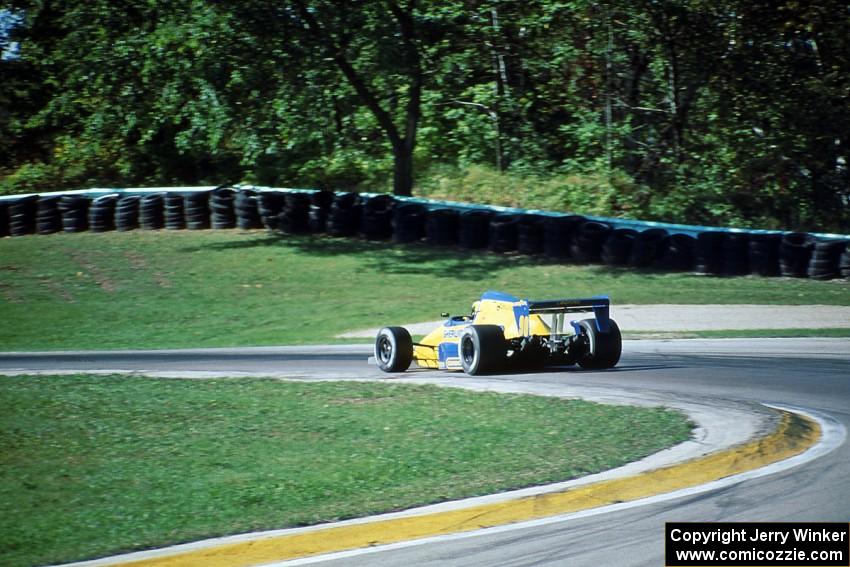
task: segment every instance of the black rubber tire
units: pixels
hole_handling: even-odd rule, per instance
[[[723,246],[726,234],[718,231],[707,231],[698,233],[696,247],[696,271],[703,274],[722,275],[724,266]]]
[[[59,209],[61,213],[63,230],[69,233],[76,233],[88,230],[88,213],[91,202],[89,198],[83,195],[64,195],[59,202]]]
[[[284,194],[284,204],[282,212],[279,215],[279,229],[285,234],[295,235],[296,234],[304,234],[310,231],[309,220],[309,215],[311,195],[303,192],[292,191]]]
[[[458,244],[461,248],[472,249],[482,249],[487,247],[489,240],[490,220],[494,214],[490,211],[477,209],[471,209],[461,213],[459,220]]]
[[[334,192],[324,189],[310,194],[310,204],[308,212],[308,227],[310,232],[317,233],[321,233],[326,232],[328,221],[329,211],[335,198]]]
[[[258,209],[262,222],[263,226],[269,230],[276,230],[280,223],[279,216],[282,211],[284,204],[284,194],[279,191],[263,191],[258,194]]]
[[[410,366],[413,359],[413,342],[409,333],[404,327],[385,327],[378,332],[375,343],[374,354],[377,363],[380,369],[385,372],[405,372]]]
[[[544,230],[543,241],[544,253],[547,258],[558,260],[568,259],[572,257],[570,249],[573,239],[581,225],[586,221],[585,217],[577,215],[568,215],[570,216],[552,217],[547,218],[544,222]]]
[[[157,230],[164,227],[164,194],[160,193],[142,195],[139,206],[139,220],[140,228],[146,230]]]
[[[749,246],[749,261],[751,273],[765,277],[771,277],[779,275],[779,246],[781,238],[780,234],[769,234],[755,233],[750,235]]]
[[[51,234],[62,230],[62,218],[58,206],[60,197],[54,196],[50,197],[40,197],[37,204],[36,227],[36,233],[43,235]]]
[[[577,235],[573,240],[571,246],[571,253],[578,263],[597,263],[601,262],[601,257],[602,247],[612,230],[610,225],[594,221],[588,221],[583,224],[579,230]]]
[[[344,237],[354,236],[358,230],[362,206],[360,196],[356,193],[346,192],[344,193],[337,193],[329,210],[329,214],[327,218],[327,231],[331,236]]]
[[[390,194],[381,194],[368,199],[364,204],[362,208],[362,215],[360,223],[360,232],[367,240],[382,240],[389,239],[393,233],[392,223],[395,200]]]
[[[430,210],[427,215],[425,227],[426,240],[429,244],[441,246],[449,246],[457,244],[458,240],[459,226],[459,213],[456,209],[441,208]]]
[[[518,244],[518,220],[515,215],[505,214],[493,216],[490,222],[489,241],[488,246],[490,251],[497,252],[505,252],[516,251]]]
[[[813,245],[813,238],[809,235],[805,233],[789,233],[782,236],[780,247],[780,267],[781,275],[785,277],[795,277],[804,278],[808,276],[808,267],[812,253]]]
[[[115,230],[115,210],[119,196],[118,194],[109,194],[96,197],[92,202],[88,214],[88,219],[89,229],[93,232],[105,232]]]
[[[117,203],[115,211],[115,226],[118,231],[129,231],[134,230],[139,227],[139,205],[140,197],[136,195],[122,195]]]
[[[234,203],[237,191],[229,186],[222,186],[215,189],[210,196],[209,204],[211,215],[211,227],[214,229],[232,229],[236,227],[236,215],[234,207]]]
[[[582,369],[599,370],[613,368],[619,361],[622,350],[622,339],[620,330],[615,321],[609,320],[609,331],[605,333],[600,332],[597,328],[595,319],[584,319],[579,322],[588,341],[588,353],[577,361]]]
[[[311,204],[308,214],[308,224],[310,232],[317,233],[326,232],[327,224],[328,211],[319,206]]]
[[[211,191],[199,191],[184,194],[184,212],[186,228],[190,230],[201,230],[210,228],[211,215],[210,208]]]
[[[310,197],[310,202],[311,206],[315,206],[327,212],[329,209],[335,198],[334,192],[325,189],[312,193]]]
[[[679,233],[671,235],[660,244],[661,252],[659,257],[654,264],[655,268],[668,271],[689,271],[693,270],[694,264],[694,252],[696,245],[696,239],[689,235]]]
[[[601,258],[604,263],[609,266],[622,266],[628,264],[637,234],[636,230],[628,229],[616,229],[611,232],[602,247]]]
[[[850,243],[848,243],[840,259],[839,264],[839,271],[841,276],[846,279],[850,280]]]
[[[845,250],[848,242],[840,240],[834,240],[830,241],[820,241],[815,243],[813,252],[808,267],[808,274],[810,278],[820,280],[834,279],[840,277],[841,273],[840,263],[842,255]]]
[[[393,222],[393,241],[399,243],[407,243],[419,241],[425,236],[425,226],[427,214],[427,210],[425,206],[417,203],[407,203],[397,206],[394,211]]]
[[[38,196],[32,196],[24,197],[12,202],[8,206],[8,215],[9,231],[12,236],[22,236],[34,233],[36,228],[36,220]]]
[[[181,230],[186,228],[186,222],[184,210],[184,199],[183,195],[175,193],[166,193],[163,201],[164,225],[167,230]]]
[[[9,235],[9,227],[8,206],[6,202],[0,202],[0,239]]]
[[[262,227],[262,223],[258,206],[258,197],[256,192],[252,190],[240,190],[236,195],[234,203],[234,209],[236,217],[236,227],[243,230],[258,229]]]
[[[470,325],[463,330],[459,342],[458,352],[463,370],[470,375],[477,375],[498,372],[505,368],[507,357],[507,345],[502,328],[496,325]]]
[[[664,252],[663,244],[668,236],[667,230],[658,228],[651,228],[640,232],[635,236],[628,263],[632,266],[642,268],[647,268],[652,266]]]
[[[735,276],[746,275],[750,273],[749,252],[749,247],[750,235],[746,233],[735,233],[731,232],[726,234],[723,244],[723,274],[729,276]]]
[[[529,214],[519,215],[517,227],[517,250],[520,254],[533,255],[542,254],[544,249],[543,244],[543,224],[544,218],[538,215]]]

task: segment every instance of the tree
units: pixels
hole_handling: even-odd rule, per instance
[[[339,69],[361,100],[372,113],[391,146],[394,160],[393,184],[394,192],[399,195],[411,195],[413,184],[413,155],[420,118],[424,74],[416,23],[416,0],[409,0],[404,6],[390,0],[382,8],[371,2],[358,3],[340,11],[337,4],[312,2],[309,8],[303,0],[296,0],[295,4],[314,43]],[[355,66],[356,54],[367,51],[363,40],[373,43],[375,50],[372,54],[385,68],[371,70],[379,72],[370,76],[376,78],[385,70],[404,79],[404,89],[396,87],[392,93],[393,98],[402,94],[406,100],[399,125],[393,115],[392,109],[383,104],[378,93],[379,84]],[[354,33],[358,30],[372,32],[365,34]]]

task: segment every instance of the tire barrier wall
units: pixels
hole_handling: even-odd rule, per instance
[[[323,233],[339,237],[362,237],[369,240],[390,240],[400,243],[423,242],[436,246],[540,256],[556,262],[602,263],[610,267],[670,271],[688,271],[721,276],[753,275],[820,279],[850,278],[850,236],[692,226],[563,214],[376,194],[289,189],[220,186],[199,188],[99,189],[39,195],[0,196],[0,237],[63,232],[148,230],[249,229],[264,228],[288,234]]]

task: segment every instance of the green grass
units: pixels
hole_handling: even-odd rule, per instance
[[[486,289],[495,289],[534,299],[609,294],[615,303],[737,303],[850,305],[850,283],[843,281],[817,281],[748,277],[728,278],[608,269],[602,266],[561,265],[521,256],[466,252],[323,237],[278,237],[262,231],[205,231],[163,232],[137,231],[128,233],[66,234],[0,239],[0,350],[197,347],[325,343],[347,330],[438,319],[440,312],[467,313],[472,302]]]
[[[0,539],[0,556],[4,565],[28,565],[67,561],[235,533],[318,523],[566,479],[618,466],[689,438],[691,425],[682,415],[668,410],[614,406],[534,396],[481,393],[427,386],[329,382],[311,383],[253,379],[179,380],[82,376],[0,377]]]

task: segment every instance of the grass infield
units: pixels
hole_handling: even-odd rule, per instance
[[[318,523],[566,479],[612,468],[687,439],[692,426],[684,416],[670,410],[614,406],[536,396],[481,393],[427,386],[329,382],[313,383],[252,379],[188,380],[79,376],[0,377],[0,552],[4,565],[16,566],[63,562],[229,534]]]
[[[528,257],[376,243],[320,236],[280,237],[261,231],[135,231],[126,233],[38,235],[0,239],[0,350],[26,350],[200,347],[326,343],[343,331],[438,318],[441,312],[467,313],[472,302],[487,288],[536,299],[609,294],[615,303],[733,303],[850,305],[850,289],[846,281],[817,281],[748,277],[724,278],[693,275],[613,270],[605,267],[555,264]],[[844,329],[832,333],[846,337]]]

